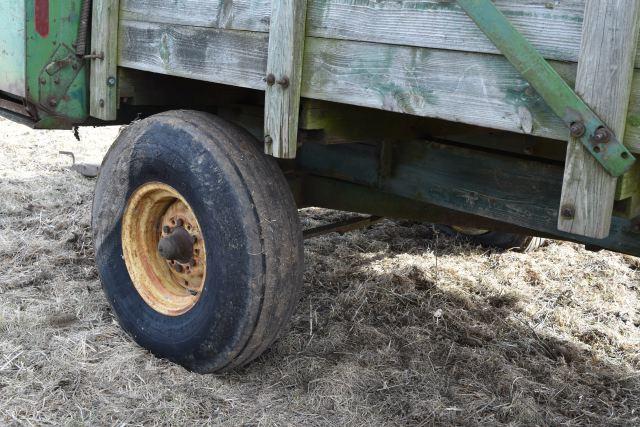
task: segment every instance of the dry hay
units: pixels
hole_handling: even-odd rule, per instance
[[[3,120],[0,124],[0,266],[0,424],[184,425],[212,423],[233,425],[324,424],[599,424],[624,425],[640,423],[640,322],[637,259],[607,252],[591,253],[574,244],[553,243],[529,255],[489,251],[438,235],[430,225],[388,220],[368,230],[313,239],[306,244],[305,292],[289,331],[274,348],[245,370],[222,376],[198,376],[154,357],[134,344],[117,325],[101,291],[93,263],[89,220],[93,182],[63,168],[69,161],[57,154],[59,150],[76,151],[80,161],[98,161],[118,130],[82,130],[83,142],[76,142],[70,132],[35,132]],[[306,228],[342,218],[344,214],[311,208],[301,213]]]

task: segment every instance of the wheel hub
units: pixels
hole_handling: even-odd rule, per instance
[[[161,183],[148,183],[141,187],[131,196],[123,217],[122,246],[126,265],[136,290],[149,306],[163,314],[174,316],[186,313],[197,303],[203,290],[206,273],[206,257],[204,241],[198,221],[188,202],[174,189]]]

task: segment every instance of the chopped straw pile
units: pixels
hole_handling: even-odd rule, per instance
[[[0,119],[0,349],[0,424],[170,425],[215,424],[279,425],[284,424],[322,425],[519,424],[587,424],[630,425],[640,423],[640,328],[638,259],[608,252],[591,253],[574,244],[554,242],[530,254],[492,251],[438,234],[432,225],[387,220],[367,230],[344,235],[332,234],[307,242],[304,293],[289,330],[271,350],[246,369],[221,376],[191,374],[180,367],[156,358],[133,343],[117,324],[102,293],[94,266],[90,227],[90,208],[94,182],[66,169],[70,160],[58,154],[60,150],[75,151],[80,162],[99,162],[118,129],[82,129],[82,142],[76,142],[70,132],[37,132]],[[310,208],[300,214],[306,228],[346,217],[342,213]]]

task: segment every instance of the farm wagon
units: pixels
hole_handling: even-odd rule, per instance
[[[296,209],[313,205],[382,217],[403,218],[450,225],[482,235],[550,237],[582,243],[592,250],[607,249],[640,256],[640,167],[634,158],[640,147],[640,59],[637,52],[639,0],[197,0],[0,0],[0,107],[2,116],[42,129],[69,129],[79,126],[127,124],[106,156],[97,179],[92,221],[98,271],[107,296],[123,328],[142,346],[198,372],[217,372],[241,366],[256,358],[276,339],[293,310],[302,280],[303,238]]]

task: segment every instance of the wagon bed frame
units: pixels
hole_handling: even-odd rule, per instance
[[[635,67],[640,65],[637,51],[639,2],[628,0],[570,1],[560,5],[542,2],[525,7],[509,0],[424,1],[414,11],[383,2],[376,7],[359,6],[353,1],[246,0],[201,10],[197,0],[183,0],[174,11],[157,6],[155,0],[92,0],[91,48],[74,59],[65,50],[77,49],[90,23],[81,19],[66,27],[52,24],[47,38],[37,32],[37,0],[29,0],[24,14],[27,24],[26,49],[47,60],[27,62],[25,101],[21,107],[6,95],[0,106],[36,119],[38,128],[55,128],[94,123],[126,123],[130,117],[176,106],[202,105],[245,127],[265,143],[266,153],[279,158],[300,206],[323,206],[377,215],[483,227],[560,238],[639,255],[640,173],[633,154],[640,152],[640,79]],[[154,92],[161,83],[175,84],[182,98]],[[407,24],[406,32],[393,31],[393,21],[402,18]],[[88,0],[72,0],[67,7],[79,10]],[[359,31],[358,23],[365,29],[375,15],[375,32]],[[465,11],[488,37],[471,26]],[[538,30],[546,26],[554,37],[547,38]],[[457,67],[468,71],[449,73],[446,67]],[[188,13],[190,7],[203,13]]]

